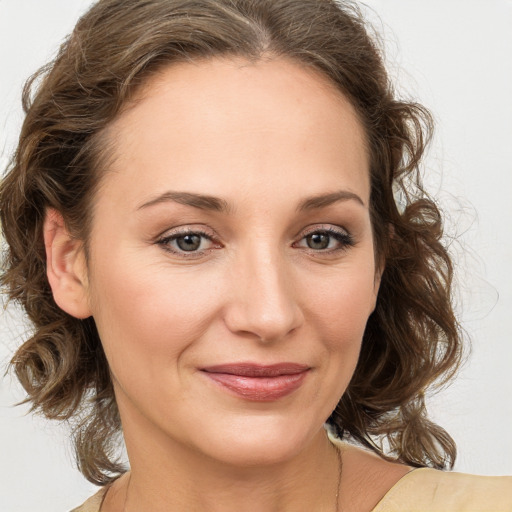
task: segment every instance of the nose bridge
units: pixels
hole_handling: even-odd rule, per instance
[[[236,287],[235,299],[231,305],[229,326],[233,331],[252,333],[263,341],[271,341],[281,338],[298,327],[302,321],[302,316],[297,299],[290,264],[276,242],[260,238],[251,242],[237,257],[236,268],[233,274],[233,286]]]

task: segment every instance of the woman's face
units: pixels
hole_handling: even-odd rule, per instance
[[[260,61],[254,65],[241,60],[217,60],[172,65],[152,79],[136,100],[112,125],[107,135],[114,144],[115,157],[95,198],[88,280],[89,304],[109,362],[126,437],[149,446],[155,439],[230,463],[282,460],[313,440],[345,391],[355,367],[366,322],[374,307],[378,286],[369,210],[369,177],[363,130],[351,105],[322,77],[287,60]]]

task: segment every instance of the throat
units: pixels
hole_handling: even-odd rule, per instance
[[[162,472],[149,475],[132,464],[132,471],[119,479],[108,492],[101,512],[201,512],[292,512],[341,512],[340,486],[343,472],[342,456],[339,449],[328,442],[310,449],[317,454],[316,460],[312,460],[303,453],[288,461],[275,466],[240,468],[236,471],[213,471],[206,469],[198,472],[190,478],[184,478],[185,473],[177,468],[173,475],[166,475]]]

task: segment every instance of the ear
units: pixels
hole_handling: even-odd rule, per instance
[[[54,299],[58,306],[64,311],[74,317],[84,319],[91,316],[88,298],[88,282],[87,269],[82,242],[71,236],[60,213],[54,209],[47,209],[43,230],[47,264],[47,275]]]
[[[371,310],[371,314],[375,309],[377,304],[378,296],[383,274],[385,270],[387,257],[381,253],[380,255],[376,256],[375,261],[374,288],[374,293],[373,304]],[[388,236],[391,243],[395,237],[395,230],[394,226],[390,222],[387,225]]]
[[[377,256],[375,258],[374,283],[373,294],[373,299],[370,314],[375,310],[377,304],[378,296],[383,274],[386,266],[386,258],[383,253]],[[394,232],[393,226],[390,226],[390,232]]]
[[[373,302],[371,310],[371,314],[375,310],[377,303],[378,295],[380,287],[382,276],[385,266],[384,258],[380,257],[378,261],[376,261],[376,265],[374,279]]]

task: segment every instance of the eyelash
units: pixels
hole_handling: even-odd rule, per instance
[[[185,229],[163,237],[158,239],[156,243],[162,247],[166,251],[184,258],[198,258],[204,256],[208,252],[215,249],[213,247],[199,251],[186,251],[178,249],[173,249],[170,244],[179,239],[188,236],[198,236],[211,242],[214,243],[214,238],[208,233],[199,229]],[[218,244],[219,248],[220,244]]]
[[[334,255],[346,250],[355,245],[355,242],[353,238],[347,231],[335,228],[328,226],[330,227],[316,227],[304,233],[299,241],[299,242],[294,243],[294,246],[311,236],[317,234],[325,234],[335,239],[339,243],[339,247],[328,249],[314,249],[306,247],[304,248],[314,254]]]
[[[215,249],[223,247],[218,242],[217,247],[212,247],[199,251],[188,251],[172,248],[170,244],[181,238],[188,236],[198,236],[209,241],[215,245],[215,241],[212,235],[199,229],[185,229],[165,236],[157,240],[156,244],[161,246],[166,251],[184,258],[198,258]],[[317,227],[306,232],[302,235],[299,241],[292,244],[292,247],[298,247],[298,244],[310,236],[317,234],[323,234],[333,238],[338,242],[340,246],[335,248],[319,249],[315,249],[304,247],[308,252],[315,254],[336,254],[349,248],[355,245],[354,239],[348,232],[336,229],[332,227]]]

